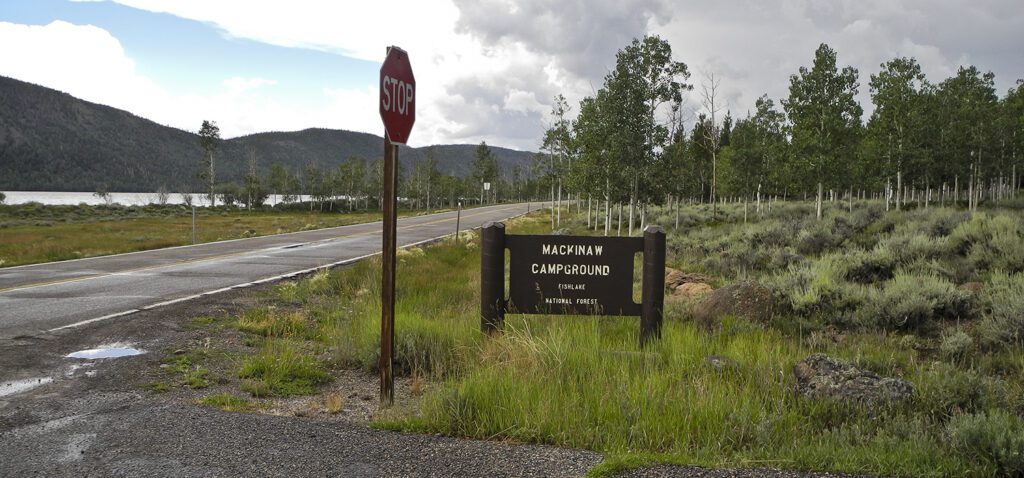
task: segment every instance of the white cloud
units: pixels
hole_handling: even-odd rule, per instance
[[[417,79],[417,123],[411,138],[412,145],[481,141],[526,149],[537,148],[552,96],[563,93],[573,107],[602,84],[604,75],[614,64],[614,53],[632,39],[653,32],[670,41],[676,59],[688,63],[696,84],[709,71],[721,78],[722,95],[735,117],[742,116],[765,93],[775,100],[787,96],[789,75],[811,64],[816,46],[825,41],[838,51],[840,65],[853,65],[861,71],[861,104],[870,112],[867,82],[880,63],[902,55],[916,57],[931,80],[937,82],[953,74],[960,63],[974,63],[984,70],[994,69],[1001,92],[1024,72],[1024,11],[1017,0],[840,0],[827,2],[812,0],[461,0],[370,2],[289,1],[113,0],[128,6],[208,23],[228,35],[281,46],[317,49],[371,61],[383,60],[386,45],[396,44],[409,51]],[[302,104],[275,99],[274,92],[288,86],[265,78],[224,78],[221,91],[205,96],[173,97],[137,70],[116,39],[100,28],[56,22],[42,28],[0,23],[0,42],[5,45],[32,45],[32,49],[0,49],[0,73],[62,89],[83,98],[127,109],[166,124],[193,128],[204,118],[217,118],[225,135],[316,126],[380,133],[375,84],[359,88],[329,88]],[[699,97],[692,95],[690,106],[699,105]]]
[[[6,46],[0,50],[0,74],[60,90],[79,97],[121,108],[133,107],[143,103],[143,99],[159,98],[166,95],[155,82],[138,74],[131,59],[127,58],[119,41],[103,29],[88,25],[80,26],[61,21],[56,21],[44,26],[31,26],[0,22],[0,43]]]

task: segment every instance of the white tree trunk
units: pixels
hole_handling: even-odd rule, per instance
[[[816,212],[816,219],[820,220],[822,217],[823,188],[823,184],[820,182],[818,182],[817,187]]]

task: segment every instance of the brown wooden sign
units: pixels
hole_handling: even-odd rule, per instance
[[[641,344],[660,335],[664,297],[665,233],[659,226],[648,227],[642,238],[536,235],[505,235],[503,223],[488,223],[483,227],[481,250],[481,305],[482,329],[490,334],[501,329],[506,311],[529,314],[616,315],[641,315]],[[643,251],[642,300],[639,304],[633,301],[634,255]],[[505,265],[504,253],[506,248],[510,251],[509,298],[505,299],[504,282]]]
[[[507,235],[506,246],[510,252],[510,274],[509,311],[533,314],[619,315],[641,315],[641,305],[633,301],[634,254],[643,251],[643,239],[636,237],[591,237],[540,235]]]

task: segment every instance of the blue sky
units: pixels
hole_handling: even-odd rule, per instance
[[[223,79],[233,77],[276,78],[278,94],[302,97],[303,91],[320,90],[327,87],[366,88],[375,84],[379,64],[334,53],[301,48],[287,48],[231,36],[212,24],[180,18],[166,13],[155,13],[106,2],[70,2],[66,0],[4,0],[2,19],[10,22],[34,25],[46,25],[56,20],[63,20],[74,24],[95,25],[109,32],[120,41],[127,55],[136,62],[140,73],[161,79],[161,83],[174,93],[184,94],[188,92],[213,93],[219,88]]]
[[[763,93],[777,101],[787,95],[788,76],[810,63],[818,43],[827,42],[839,53],[839,63],[860,69],[860,101],[867,115],[872,111],[866,83],[879,64],[897,56],[915,56],[932,82],[938,83],[966,64],[994,72],[1000,96],[1024,74],[1024,11],[1019,0],[440,0],[345,1],[307,0],[2,0],[0,8],[0,74],[64,91],[83,99],[124,109],[162,124],[195,131],[204,119],[216,120],[227,137],[273,130],[298,130],[311,127],[337,128],[382,134],[376,103],[379,64],[389,44],[408,50],[417,79],[417,118],[410,145],[480,142],[528,150],[538,149],[554,95],[564,94],[572,106],[601,86],[605,73],[613,67],[615,52],[635,37],[656,33],[671,42],[675,58],[688,64],[695,88],[687,105],[691,118],[702,111],[700,85],[711,72],[721,83],[718,103],[741,117]]]

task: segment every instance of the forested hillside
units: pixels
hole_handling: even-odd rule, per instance
[[[112,191],[154,191],[162,187],[174,191],[199,191],[203,188],[196,176],[204,156],[196,134],[161,125],[121,110],[84,101],[54,90],[0,76],[0,190],[93,191],[100,188]],[[310,167],[323,171],[335,170],[345,159],[356,158],[371,161],[382,157],[382,138],[375,135],[338,130],[308,129],[300,132],[267,132],[220,141],[215,154],[217,182],[240,182],[249,170],[251,157],[255,156],[258,175],[263,176],[276,164],[295,176],[303,176]],[[441,145],[433,147],[438,173],[462,177],[469,174],[477,145]],[[526,169],[532,153],[490,147],[502,170]],[[403,164],[410,165],[425,158],[425,148],[403,148],[400,155]]]

